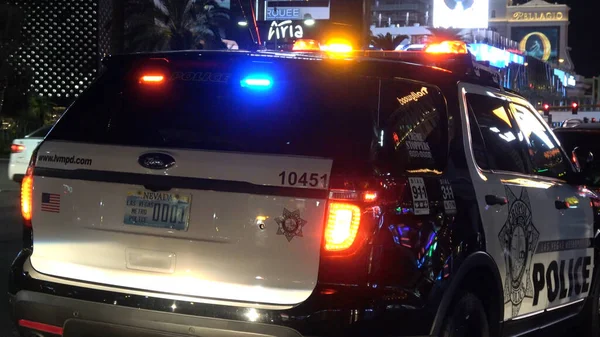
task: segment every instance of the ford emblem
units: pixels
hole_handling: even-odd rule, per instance
[[[166,169],[172,167],[175,163],[175,159],[171,156],[167,154],[161,153],[147,153],[140,156],[138,160],[138,163],[145,168],[157,170],[160,169]]]

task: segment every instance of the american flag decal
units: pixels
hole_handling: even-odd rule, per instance
[[[60,194],[42,193],[41,211],[46,212],[60,213]]]

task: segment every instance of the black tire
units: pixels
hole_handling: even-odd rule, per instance
[[[448,316],[444,319],[444,323],[440,337],[490,337],[490,330],[485,309],[481,301],[476,296],[471,293],[465,292],[456,299],[448,311]]]
[[[581,314],[583,335],[581,337],[600,337],[600,272],[595,275],[593,282],[593,286],[589,293],[589,296],[586,304]]]

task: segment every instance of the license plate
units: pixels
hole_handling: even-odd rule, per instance
[[[128,225],[132,225],[161,228],[187,231],[189,220],[189,212],[191,205],[191,195],[174,193],[138,191],[134,191],[127,194],[124,218],[124,223]]]

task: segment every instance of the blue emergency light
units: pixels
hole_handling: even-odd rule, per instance
[[[270,76],[262,74],[257,74],[253,75],[250,75],[244,78],[240,82],[241,86],[245,88],[263,90],[271,88],[273,83],[272,79]]]

